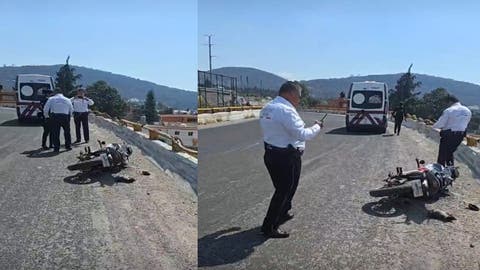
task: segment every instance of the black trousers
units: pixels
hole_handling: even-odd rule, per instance
[[[54,150],[58,151],[60,147],[60,129],[62,128],[64,132],[65,146],[65,148],[70,148],[71,146],[70,122],[70,115],[66,114],[52,114],[51,121],[52,128],[51,133]]]
[[[81,136],[80,127],[81,125],[83,129],[83,133],[85,141],[89,141],[89,136],[88,117],[88,112],[84,112],[80,113],[78,112],[74,112],[74,121],[75,125],[76,139],[77,141],[81,141]]]
[[[403,118],[395,118],[394,125],[394,133],[398,134],[400,133],[401,125],[402,127]]]
[[[440,139],[439,151],[437,161],[437,163],[441,164],[444,166],[450,165],[453,166],[454,164],[454,153],[463,140],[467,133],[460,131],[454,132],[447,130],[445,131],[441,131],[440,134],[441,138]]]
[[[45,119],[44,120],[42,125],[43,127],[42,142],[42,146],[44,147],[48,146],[46,144],[47,136],[49,139],[49,146],[47,147],[53,147],[53,139],[51,133],[51,128],[52,130],[51,123],[51,119],[47,118]]]
[[[262,228],[267,229],[273,229],[278,227],[280,218],[286,214],[292,208],[292,201],[298,185],[301,171],[301,153],[294,151],[276,151],[265,149],[264,162],[270,175],[275,191],[273,195],[265,218],[263,222]]]

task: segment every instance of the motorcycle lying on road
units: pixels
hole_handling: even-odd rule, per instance
[[[104,170],[111,170],[119,168],[125,168],[128,163],[129,157],[132,153],[132,148],[125,143],[121,144],[115,143],[109,144],[105,146],[105,142],[101,141],[98,141],[100,148],[99,150],[92,152],[90,147],[85,147],[83,152],[82,150],[77,158],[80,160],[76,163],[68,166],[67,168],[72,171],[77,170],[83,171]]]
[[[397,167],[397,173],[395,174],[389,173],[387,178],[383,180],[387,183],[384,186],[378,189],[370,190],[370,195],[374,197],[410,197],[417,198],[419,197],[430,198],[434,197],[441,192],[447,189],[447,187],[452,185],[452,184],[459,175],[458,167],[450,166],[445,167],[437,163],[429,164],[425,164],[425,161],[416,159],[417,165],[417,169],[411,171],[403,172],[402,167]]]

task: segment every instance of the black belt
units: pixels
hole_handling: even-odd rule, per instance
[[[453,134],[462,134],[466,132],[464,131],[453,131],[449,129],[447,130],[443,130],[443,132]]]
[[[295,152],[301,154],[303,154],[304,150],[303,148],[297,147],[296,148],[289,144],[289,147],[287,147],[283,148],[274,146],[265,142],[264,141],[265,150],[269,150],[271,151],[287,153],[288,152]]]

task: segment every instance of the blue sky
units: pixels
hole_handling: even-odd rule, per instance
[[[70,1],[26,1],[0,0],[0,65],[47,65],[64,63],[67,55],[71,55],[70,64],[93,68],[138,78],[173,87],[196,91],[197,77],[197,0],[165,1],[149,1],[145,0],[127,1],[100,0]]]
[[[208,48],[202,44],[208,43],[204,34],[213,34],[213,68],[225,66],[245,66],[258,68],[287,78],[301,80],[405,72],[413,62],[412,72],[432,75],[480,84],[480,36],[477,31],[480,24],[480,1],[387,1],[367,0],[347,1],[343,0],[317,1],[298,0],[294,1],[260,1],[248,0],[238,1],[200,0],[198,6],[199,12],[198,45],[198,57],[199,69],[208,70]]]

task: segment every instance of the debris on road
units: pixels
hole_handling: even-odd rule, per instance
[[[469,203],[467,207],[469,209],[474,211],[478,211],[480,210],[479,207],[473,204]]]
[[[143,170],[142,173],[142,175],[150,175],[150,172]]]
[[[439,210],[429,210],[427,213],[427,217],[439,220],[446,222],[451,222],[456,219],[454,216],[446,212]]]

